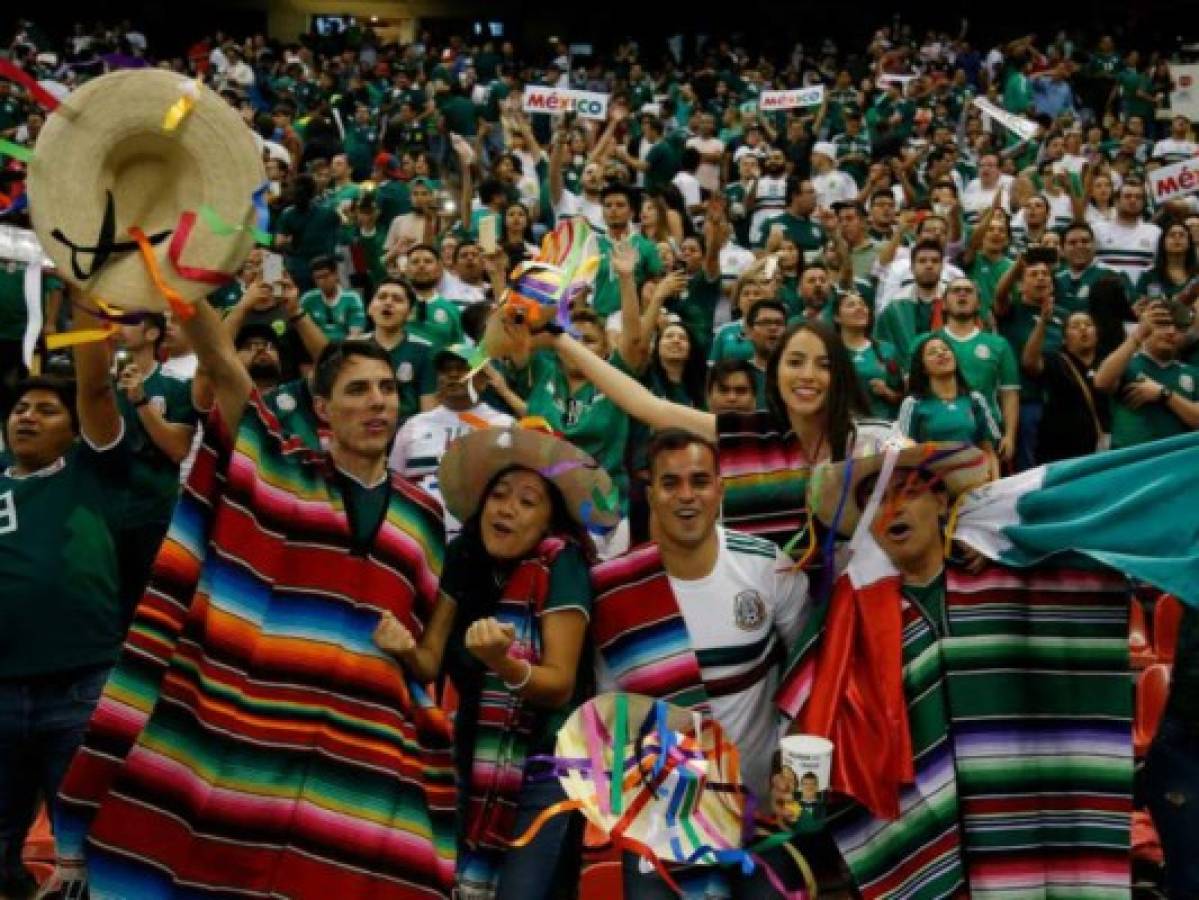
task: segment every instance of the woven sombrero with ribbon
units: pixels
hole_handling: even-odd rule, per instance
[[[62,275],[90,295],[122,309],[161,309],[169,305],[177,314],[188,315],[189,304],[231,278],[263,231],[262,206],[257,199],[265,179],[261,155],[246,124],[224,100],[200,83],[163,70],[127,70],[97,78],[67,96],[49,116],[35,146],[28,173],[29,206],[37,238]]]

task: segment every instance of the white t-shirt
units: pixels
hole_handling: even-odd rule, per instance
[[[720,549],[713,571],[699,580],[669,579],[696,653],[711,702],[713,715],[739,750],[744,782],[760,797],[767,796],[772,761],[781,733],[780,720],[771,702],[780,680],[781,659],[797,641],[808,612],[808,580],[776,546],[761,538],[717,527]],[[611,683],[604,685],[606,674],[601,666],[601,685],[611,690]]]
[[[1195,156],[1199,153],[1199,145],[1192,141],[1178,140],[1171,138],[1166,138],[1156,142],[1151,153],[1152,158],[1161,160],[1167,164],[1176,163]]]
[[[834,203],[852,202],[857,196],[858,192],[856,184],[851,176],[839,170],[834,169],[819,175],[814,175],[811,180],[817,195],[818,205],[822,208],[830,210]]]
[[[389,461],[390,468],[420,487],[440,502],[441,498],[438,479],[438,468],[442,457],[454,439],[475,430],[474,426],[457,412],[439,405],[432,410],[414,415],[406,421],[398,432]],[[469,417],[478,417],[494,427],[505,427],[513,423],[512,417],[495,409],[484,403],[479,403],[464,414]],[[462,525],[446,510],[445,521],[447,541],[457,535]]]
[[[1006,210],[1008,206],[1010,186],[1013,180],[1010,175],[1001,174],[995,188],[984,188],[979,178],[972,179],[966,186],[961,199],[962,207],[967,223],[973,225],[979,220],[981,216],[993,202],[996,191],[1002,193],[1002,204]]]
[[[878,285],[876,290],[875,313],[876,318],[894,298],[911,293],[915,282],[911,268],[910,249],[901,247],[897,250],[896,257],[889,266],[881,267],[876,263],[875,267],[878,279]],[[953,263],[944,261],[937,292],[942,295],[951,280],[964,277],[962,270]]]
[[[702,200],[701,184],[696,176],[688,172],[681,171],[673,177],[672,182],[679,190],[682,196],[689,215],[692,208],[701,204]]]
[[[1096,247],[1096,262],[1126,275],[1134,286],[1142,274],[1152,267],[1160,234],[1160,228],[1151,222],[1137,221],[1131,228],[1116,221],[1092,223]]]
[[[754,246],[763,243],[766,238],[764,231],[765,223],[785,211],[786,205],[786,177],[778,177],[762,176],[757,182],[755,205],[750,224],[750,241]]]
[[[720,189],[720,165],[716,163],[701,162],[695,174],[701,186],[712,193],[718,193]],[[695,135],[686,142],[686,146],[694,148],[701,154],[722,153],[724,149],[724,144],[718,137],[703,138]]]
[[[577,217],[585,219],[598,234],[606,234],[606,224],[603,217],[601,202],[589,200],[585,195],[577,194],[564,188],[555,207],[555,214],[558,219]]]
[[[444,273],[438,288],[438,293],[445,299],[450,300],[461,306],[469,305],[487,300],[486,284],[473,285],[464,281],[455,274],[448,271]]]

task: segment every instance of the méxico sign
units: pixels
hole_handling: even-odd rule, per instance
[[[536,113],[561,114],[573,112],[582,118],[602,120],[606,118],[609,99],[609,94],[543,86],[527,86],[524,91],[523,108],[525,112]]]

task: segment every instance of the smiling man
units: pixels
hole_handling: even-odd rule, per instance
[[[366,339],[329,344],[317,360],[312,387],[314,410],[329,426],[328,451],[308,448],[283,430],[262,400],[211,307],[202,301],[183,325],[213,385],[216,402],[201,449],[120,661],[62,790],[64,813],[57,823],[62,872],[101,895],[164,898],[198,890],[224,894],[323,895],[341,891],[380,898],[449,897],[453,878],[455,800],[449,723],[411,672],[375,646],[372,635],[384,614],[391,614],[415,634],[427,630],[437,603],[445,536],[436,501],[387,469],[387,453],[397,428],[400,402],[396,373],[385,349]]]
[[[780,660],[799,633],[807,611],[808,581],[773,543],[717,526],[723,495],[715,445],[689,432],[672,427],[655,433],[647,450],[650,479],[647,496],[651,511],[651,542],[592,570],[596,596],[592,617],[592,633],[599,651],[598,689],[632,691],[712,714],[739,749],[744,783],[759,796],[765,796],[770,761],[779,737],[778,720],[769,700],[778,684]],[[737,896],[771,897],[776,895],[760,873],[752,880],[724,874],[717,866],[701,866],[671,872],[686,897],[728,897],[729,879],[741,882]],[[635,857],[625,857],[623,895],[631,900],[675,896],[656,874],[641,874]]]

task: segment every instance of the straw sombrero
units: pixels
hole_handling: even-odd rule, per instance
[[[600,695],[576,709],[558,732],[555,761],[560,782],[572,803],[589,821],[617,843],[664,863],[724,863],[743,856],[748,790],[741,785],[738,750],[714,719],[646,696],[621,692]]]
[[[460,521],[467,521],[478,509],[485,488],[495,475],[506,468],[517,466],[536,471],[559,489],[572,516],[586,527],[608,530],[620,522],[621,514],[609,476],[593,458],[572,444],[535,425],[519,423],[511,427],[491,427],[473,431],[454,440],[442,458],[438,474],[439,487],[445,507]]]
[[[68,96],[48,118],[36,144],[28,178],[31,216],[40,242],[63,276],[94,296],[124,308],[161,309],[167,304],[128,229],[140,227],[151,245],[161,279],[186,302],[210,293],[221,279],[234,273],[253,247],[254,195],[264,180],[263,164],[249,129],[234,110],[212,90],[165,70],[126,70],[92,80]],[[228,226],[220,235],[194,217],[203,210]],[[194,227],[180,227],[182,213],[192,213]],[[172,126],[167,117],[177,109]]]
[[[818,466],[811,475],[807,491],[809,509],[816,518],[845,537],[853,535],[862,514],[857,495],[857,488],[861,481],[880,472],[887,455],[885,451],[876,454]],[[939,476],[951,499],[988,481],[990,477],[990,460],[986,453],[973,444],[928,442],[899,448],[894,468],[917,469]]]

